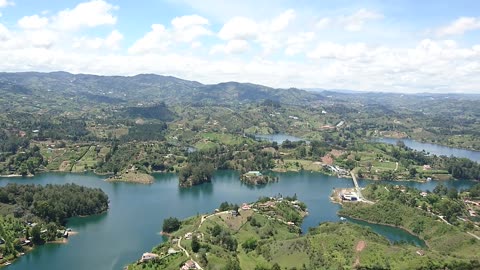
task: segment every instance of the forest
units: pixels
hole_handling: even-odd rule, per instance
[[[22,218],[28,221],[33,222],[36,217],[46,223],[53,222],[59,225],[64,225],[69,217],[84,216],[102,213],[108,209],[108,196],[100,189],[89,188],[73,184],[55,185],[49,184],[44,186],[31,184],[27,185],[9,184],[4,187],[0,187],[0,203],[6,204],[14,206],[13,215],[17,218]]]

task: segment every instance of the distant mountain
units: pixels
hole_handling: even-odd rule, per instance
[[[0,73],[0,94],[6,94],[10,99],[26,99],[40,102],[44,99],[70,99],[80,104],[97,103],[122,104],[149,104],[161,102],[170,103],[210,103],[223,104],[243,102],[261,102],[267,100],[277,101],[286,104],[303,104],[320,100],[324,98],[322,94],[298,89],[279,89],[247,83],[229,82],[209,85],[205,85],[195,81],[183,80],[175,77],[150,74],[141,74],[134,76],[102,76],[83,74],[72,74],[65,72],[40,73],[36,72],[24,72],[20,73]]]

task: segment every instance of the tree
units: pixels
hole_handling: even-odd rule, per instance
[[[170,217],[164,220],[162,228],[163,232],[170,233],[175,231],[179,229],[181,224],[181,223],[177,218],[173,217]]]
[[[38,225],[37,225],[32,228],[32,242],[36,245],[40,245],[44,243],[44,241],[41,236],[41,227]]]
[[[416,176],[417,172],[416,168],[415,167],[411,167],[413,168],[410,168],[409,173],[410,177],[414,178]]]
[[[199,250],[201,246],[198,240],[198,237],[195,235],[192,237],[191,248],[194,253],[197,253]]]
[[[281,270],[281,268],[279,264],[277,263],[276,263],[272,266],[271,270]]]

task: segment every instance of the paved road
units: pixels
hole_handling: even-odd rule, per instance
[[[351,174],[354,184],[358,197],[359,200],[363,202],[370,203],[368,204],[373,204],[374,202],[367,200],[364,198],[361,192],[361,188],[359,186],[355,175],[353,171],[351,171]]]

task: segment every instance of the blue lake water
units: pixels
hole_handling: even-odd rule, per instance
[[[257,200],[260,196],[289,195],[297,194],[298,198],[307,204],[310,215],[305,218],[301,228],[304,232],[322,222],[329,221],[339,221],[337,214],[340,206],[330,202],[329,197],[333,188],[346,187],[353,187],[351,179],[344,179],[311,172],[287,173],[278,174],[279,182],[261,186],[251,186],[243,184],[239,181],[239,174],[234,171],[217,171],[212,182],[190,188],[179,188],[177,176],[173,174],[156,174],[154,183],[150,185],[143,185],[127,183],[111,183],[103,181],[103,177],[92,174],[74,174],[52,173],[40,174],[31,178],[0,178],[0,187],[8,183],[37,184],[54,184],[75,183],[81,185],[100,188],[108,194],[110,201],[110,208],[108,212],[101,215],[83,218],[72,218],[67,225],[80,233],[68,239],[68,244],[49,244],[38,248],[22,257],[7,268],[20,270],[31,269],[68,269],[72,270],[89,269],[121,269],[125,265],[138,259],[143,252],[149,251],[164,240],[159,234],[164,219],[171,216],[184,218],[201,213],[211,212],[224,201],[240,204]],[[402,230],[380,225],[373,225],[372,229],[385,236],[391,241],[404,240],[418,245],[416,237]],[[433,189],[437,183],[433,181],[426,183],[405,182],[407,184],[423,189]],[[475,182],[461,181],[441,182],[449,186],[470,187]],[[366,185],[369,181],[361,180],[360,185]]]
[[[434,144],[429,143],[425,143],[409,139],[401,139],[400,140],[404,142],[406,146],[415,150],[422,151],[439,156],[440,155],[451,156],[463,158],[467,158],[480,163],[480,151],[475,151],[463,149],[455,148]],[[399,139],[387,138],[374,138],[373,141],[391,144],[396,144],[399,140]]]

